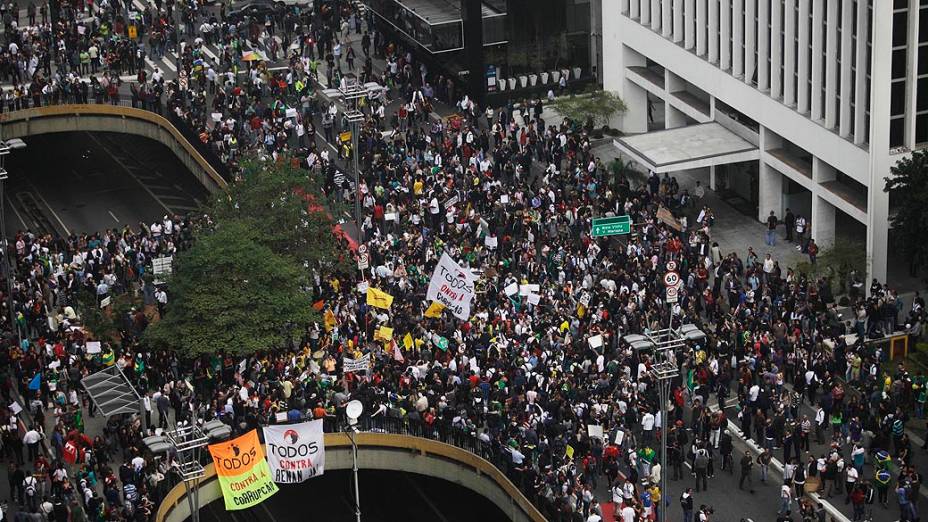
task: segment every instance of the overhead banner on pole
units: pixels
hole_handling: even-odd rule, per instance
[[[470,318],[470,304],[475,294],[475,284],[477,279],[469,269],[463,268],[446,253],[443,253],[432,275],[427,292],[427,300],[440,302],[459,319],[466,320]]]
[[[277,492],[278,488],[272,478],[266,458],[255,429],[244,435],[226,442],[210,445],[208,448],[213,459],[225,502],[225,509],[229,511],[245,509],[256,506]]]
[[[324,473],[325,457],[325,450],[322,419],[290,425],[273,425],[264,427],[264,439],[267,445],[268,457],[268,463],[275,482],[286,484],[299,483]]]

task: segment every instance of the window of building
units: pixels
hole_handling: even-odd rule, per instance
[[[890,147],[904,146],[904,121],[904,117],[900,116],[899,117],[895,117],[890,120]]]
[[[916,119],[915,142],[918,144],[923,144],[928,143],[928,112],[917,115]]]

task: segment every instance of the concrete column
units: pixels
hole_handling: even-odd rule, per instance
[[[827,9],[827,26],[825,51],[827,55],[825,66],[825,97],[824,104],[825,124],[826,128],[831,129],[835,128],[837,117],[837,93],[839,48],[838,35],[838,8],[839,0],[828,0]]]
[[[781,2],[773,2],[769,5],[771,9],[770,14],[771,35],[770,42],[770,68],[769,72],[770,90],[770,96],[775,99],[780,99],[782,92],[782,40],[780,36],[783,32],[782,21],[783,11]]]
[[[684,48],[688,50],[694,49],[695,45],[695,10],[695,0],[685,0],[684,25]]]
[[[717,182],[716,167],[717,166],[713,165],[709,167],[709,190],[715,191],[717,187]]]
[[[665,102],[665,129],[670,129],[683,127],[687,124],[685,115],[680,111],[667,102]]]
[[[643,25],[650,25],[651,21],[651,17],[650,0],[639,0],[640,23]]]
[[[809,111],[809,91],[810,51],[809,47],[810,41],[810,28],[807,22],[810,15],[810,0],[799,0],[798,29],[798,39],[797,60],[798,64],[797,85],[797,112],[804,114]]]
[[[771,135],[764,126],[759,128],[759,148],[761,152],[761,157],[759,162],[758,181],[759,198],[757,219],[764,223],[772,210],[777,217],[782,219],[783,205],[783,175],[766,163],[764,151],[776,148],[775,142],[779,141],[775,135]]]
[[[672,35],[673,25],[673,18],[672,4],[673,0],[661,0],[662,36],[669,39]]]
[[[922,53],[928,53],[928,47],[919,47],[920,31],[928,31],[928,27],[920,27],[920,23],[915,22],[919,15],[919,5],[926,6],[925,1],[915,0],[909,0],[909,4],[907,40],[907,75],[905,92],[904,145],[910,149],[915,149],[917,99],[918,95],[917,88],[919,79],[918,68],[918,63],[922,58],[918,57]],[[921,96],[928,96],[922,92]]]
[[[835,207],[813,191],[813,200],[811,222],[811,236],[819,247],[820,251],[829,248],[834,245],[835,235]]]
[[[629,18],[636,20],[640,19],[640,0],[631,0],[630,3],[629,14]]]
[[[620,65],[622,72],[618,93],[625,102],[628,110],[622,115],[620,129],[626,133],[646,133],[648,129],[647,104],[647,91],[635,83],[625,78],[624,72],[627,67],[639,66],[643,67],[647,64],[645,57],[632,49],[623,45],[619,53],[622,59]]]
[[[823,73],[824,66],[823,62],[824,34],[824,2],[820,0],[812,2],[812,65],[811,104],[811,119],[815,121],[822,119],[823,108],[822,103]]]
[[[731,60],[732,44],[731,40],[732,22],[731,0],[721,0],[720,11],[720,23],[721,27],[720,36],[720,68],[724,71],[730,70],[731,66]]]
[[[628,15],[629,13],[629,0],[620,0],[620,13],[624,15]]]
[[[887,266],[889,197],[883,189],[885,185],[884,177],[887,176],[892,165],[889,155],[889,131],[891,66],[893,22],[893,4],[889,2],[873,2],[872,37],[871,75],[870,134],[870,175],[868,195],[867,236],[867,264],[868,278],[875,278],[882,282],[886,282]]]
[[[677,43],[683,41],[684,37],[684,0],[673,0],[673,42]]]
[[[796,5],[796,0],[786,0],[784,10],[784,50],[783,73],[783,103],[789,106],[793,106],[796,102],[796,75],[797,69],[795,41],[797,31],[794,12]]]
[[[719,41],[720,37],[719,33],[720,29],[719,16],[719,4],[718,0],[708,0],[708,23],[709,27],[708,36],[708,56],[709,62],[714,64],[718,63],[719,57]]]
[[[770,24],[769,11],[770,3],[761,0],[757,2],[757,16],[758,20],[757,37],[757,64],[758,70],[757,79],[757,87],[761,90],[765,90],[769,89],[769,81],[770,71],[769,54],[770,40],[774,37],[769,30]],[[780,2],[776,2],[778,7]],[[777,35],[780,33],[772,33]],[[779,40],[778,35],[776,39]]]
[[[757,26],[756,8],[757,0],[745,0],[744,24],[745,28],[744,61],[745,59],[744,74],[744,79],[745,83],[751,84],[754,78],[756,65]]]
[[[662,16],[661,9],[661,0],[650,0],[650,9],[651,29],[656,32],[661,29]]]
[[[707,47],[706,43],[707,11],[706,0],[696,0],[696,52],[697,56],[705,56]]]
[[[854,131],[854,143],[859,145],[869,140],[869,131],[866,120],[866,113],[869,105],[863,101],[867,99],[868,88],[867,67],[863,66],[869,62],[869,43],[867,39],[859,36],[856,40],[856,58],[855,85]],[[868,34],[870,24],[868,2],[858,2],[856,35],[864,35]]]
[[[744,0],[734,0],[732,7],[732,19],[733,23],[732,36],[732,74],[736,77],[741,77],[744,73],[744,45],[745,41],[744,26]]]
[[[851,104],[854,89],[852,75],[854,18],[854,0],[842,0],[841,17],[841,67],[840,74],[839,127],[839,135],[843,138],[848,138],[851,132]]]

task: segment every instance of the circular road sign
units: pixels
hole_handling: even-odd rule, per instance
[[[666,270],[669,272],[673,272],[677,271],[678,265],[676,261],[671,260],[666,263]]]
[[[680,277],[678,273],[670,271],[666,273],[664,277],[664,283],[666,287],[676,287],[680,281]]]

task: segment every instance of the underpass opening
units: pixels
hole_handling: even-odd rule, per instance
[[[151,223],[164,217],[184,215],[200,208],[209,198],[209,192],[168,147],[155,140],[128,134],[104,132],[62,132],[24,137],[27,147],[7,156],[6,168],[9,173],[6,188],[6,232],[10,238],[22,231],[58,237],[101,232],[110,229],[123,230],[127,225],[137,229],[139,223]]]

